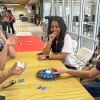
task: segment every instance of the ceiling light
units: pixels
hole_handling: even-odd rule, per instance
[[[1,4],[4,5],[16,5],[17,6],[21,4]]]

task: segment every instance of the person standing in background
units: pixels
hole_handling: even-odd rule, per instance
[[[15,31],[13,26],[13,22],[14,18],[10,10],[7,10],[8,16],[8,20],[10,24],[10,26],[12,30],[12,34],[15,34]]]
[[[7,7],[2,8],[4,9],[4,11],[2,15],[4,24],[6,28],[6,31],[8,26],[8,33],[10,33],[10,23],[8,22],[8,18]]]
[[[89,22],[90,21],[88,15],[85,15],[84,22]]]

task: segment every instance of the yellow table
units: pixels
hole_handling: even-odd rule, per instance
[[[43,80],[36,77],[36,72],[42,69],[49,68],[50,68],[55,65],[58,66],[64,67],[64,66],[60,61],[56,60],[52,60],[38,61],[37,59],[37,55],[35,55],[39,52],[23,52],[19,53],[18,54],[16,58],[16,59],[9,60],[6,65],[5,69],[4,73],[5,72],[12,66],[14,62],[18,61],[22,61],[27,63],[27,67],[25,71],[24,71],[22,75],[18,76],[13,76],[8,79],[0,85],[0,86],[7,82],[11,80],[16,80],[17,82],[12,86],[8,88],[4,89],[0,89],[0,95],[5,96],[6,96],[6,100],[95,100],[92,97],[84,88],[75,78],[68,74],[64,74],[60,75],[60,77],[54,80],[50,81]],[[43,90],[36,89],[40,86],[46,86],[46,88],[47,89]],[[18,79],[23,78],[25,79],[25,82],[18,83],[18,80]]]

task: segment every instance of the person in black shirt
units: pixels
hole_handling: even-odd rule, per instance
[[[100,75],[100,57],[98,53],[100,53],[100,33],[99,31],[98,38],[98,45],[95,52],[94,53],[91,58],[86,65],[87,66],[90,68],[93,68],[90,70],[73,70],[65,68],[63,69],[64,68],[54,67],[50,68],[54,71],[54,74],[58,74],[67,73],[72,75],[76,77],[78,77],[84,79],[88,79],[96,77],[98,75]],[[100,97],[100,80],[96,80],[94,81],[88,82],[82,83],[82,84],[93,97]]]
[[[94,77],[100,74],[100,57],[97,63],[96,67],[95,67],[88,71],[79,70],[75,70],[64,68],[54,67],[50,68],[52,69],[54,74],[60,74],[67,73],[72,75],[76,77],[85,78],[83,79],[87,78],[86,79]],[[94,97],[100,97],[100,81],[96,81],[98,82],[89,82],[91,83],[86,86],[85,84],[85,87],[90,94]],[[84,84],[83,85],[84,87]]]
[[[88,70],[86,71],[93,69],[91,68],[95,67],[100,56],[100,47],[99,49],[100,45],[99,47],[100,43],[97,44],[99,45],[97,45],[95,50],[94,51],[94,52],[88,61],[82,69],[83,70]],[[80,82],[85,84],[85,82],[88,82],[100,80],[100,75],[97,76],[90,79],[81,79],[77,78]],[[99,31],[97,38],[98,36],[98,43],[100,38],[100,33]]]

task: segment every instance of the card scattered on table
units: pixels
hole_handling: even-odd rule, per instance
[[[45,90],[46,86],[40,86],[36,89],[42,90]]]
[[[18,79],[18,83],[22,82],[26,82],[25,81],[24,79]]]

